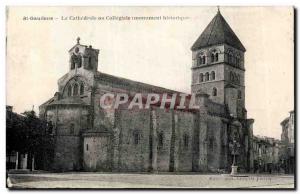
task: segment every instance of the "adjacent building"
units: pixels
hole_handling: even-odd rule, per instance
[[[280,140],[278,140],[274,138],[257,136],[254,136],[252,141],[253,149],[253,156],[254,154],[253,163],[254,163],[253,168],[253,172],[258,173],[279,173],[280,171],[280,158],[279,160],[280,148],[281,144]]]
[[[284,168],[285,173],[294,173],[295,169],[295,151],[294,132],[294,118],[295,116],[294,111],[290,111],[289,115],[290,116],[286,118],[281,122],[282,130],[281,139],[282,143],[281,148],[281,163],[283,170]]]

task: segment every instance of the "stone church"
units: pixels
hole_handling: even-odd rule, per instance
[[[130,109],[122,108],[105,110],[100,107],[99,100],[104,93],[127,93],[130,97],[137,93],[155,93],[159,94],[166,93],[170,94],[179,92],[106,74],[98,71],[98,60],[99,50],[90,46],[82,45],[79,38],[76,43],[69,51],[69,71],[58,80],[58,90],[53,97],[39,107],[40,111],[40,117],[52,123],[53,127],[52,133],[55,144],[53,151],[45,156],[44,160],[48,162],[48,169],[59,171],[71,171],[75,170],[88,171],[143,172],[209,172],[230,171],[234,156],[241,172],[249,171],[253,167],[251,145],[253,119],[247,119],[247,112],[245,108],[245,62],[244,58],[245,48],[219,11],[192,46],[192,61],[191,68],[192,74],[191,93],[196,95],[196,104],[200,107],[196,110],[162,109],[154,105],[149,109]]]

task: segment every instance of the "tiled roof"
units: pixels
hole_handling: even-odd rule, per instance
[[[214,45],[223,44],[227,44],[233,47],[245,52],[246,50],[238,38],[224,18],[219,11],[216,15],[208,25],[193,45],[191,49],[192,51],[202,48]]]
[[[107,81],[113,84],[115,83],[116,84],[125,86],[126,88],[135,89],[140,92],[157,93],[170,93],[168,94],[177,93],[184,93],[182,92],[176,91],[168,89],[161,87],[148,84],[124,78],[119,77],[104,73],[100,72],[97,72],[96,77],[96,79],[104,81]]]

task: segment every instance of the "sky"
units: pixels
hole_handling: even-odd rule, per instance
[[[57,80],[69,71],[69,59],[68,50],[76,44],[76,39],[79,35],[82,44],[91,45],[95,48],[100,49],[98,71],[183,92],[190,92],[192,56],[190,48],[217,12],[217,7],[58,7],[10,7],[7,12],[7,21],[6,32],[7,36],[6,97],[6,104],[14,107],[14,111],[20,113],[26,110],[31,110],[34,105],[34,111],[38,111],[38,106],[53,96],[58,89]],[[254,134],[259,135],[280,138],[281,130],[280,122],[289,115],[294,106],[294,50],[293,7],[220,7],[221,13],[246,48],[245,63],[246,108],[248,112],[248,118],[254,118]],[[68,17],[89,16],[109,18],[113,16],[169,16],[186,18],[181,20],[154,20],[123,21],[106,19],[85,21],[71,20],[61,20]],[[53,17],[54,21],[36,20],[24,20],[24,17],[32,17]]]

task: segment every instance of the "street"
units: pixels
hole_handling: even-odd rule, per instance
[[[228,175],[214,174],[208,174],[204,175],[198,174],[146,174],[117,174],[111,173],[107,174],[101,173],[91,173],[78,172],[74,173],[49,173],[27,174],[8,174],[7,184],[9,188],[17,189],[32,188],[40,189],[47,188],[55,189],[53,188],[91,188],[95,189],[108,188],[163,188],[187,188],[254,188],[294,188],[294,175],[273,175],[249,174],[245,176],[233,177]]]

